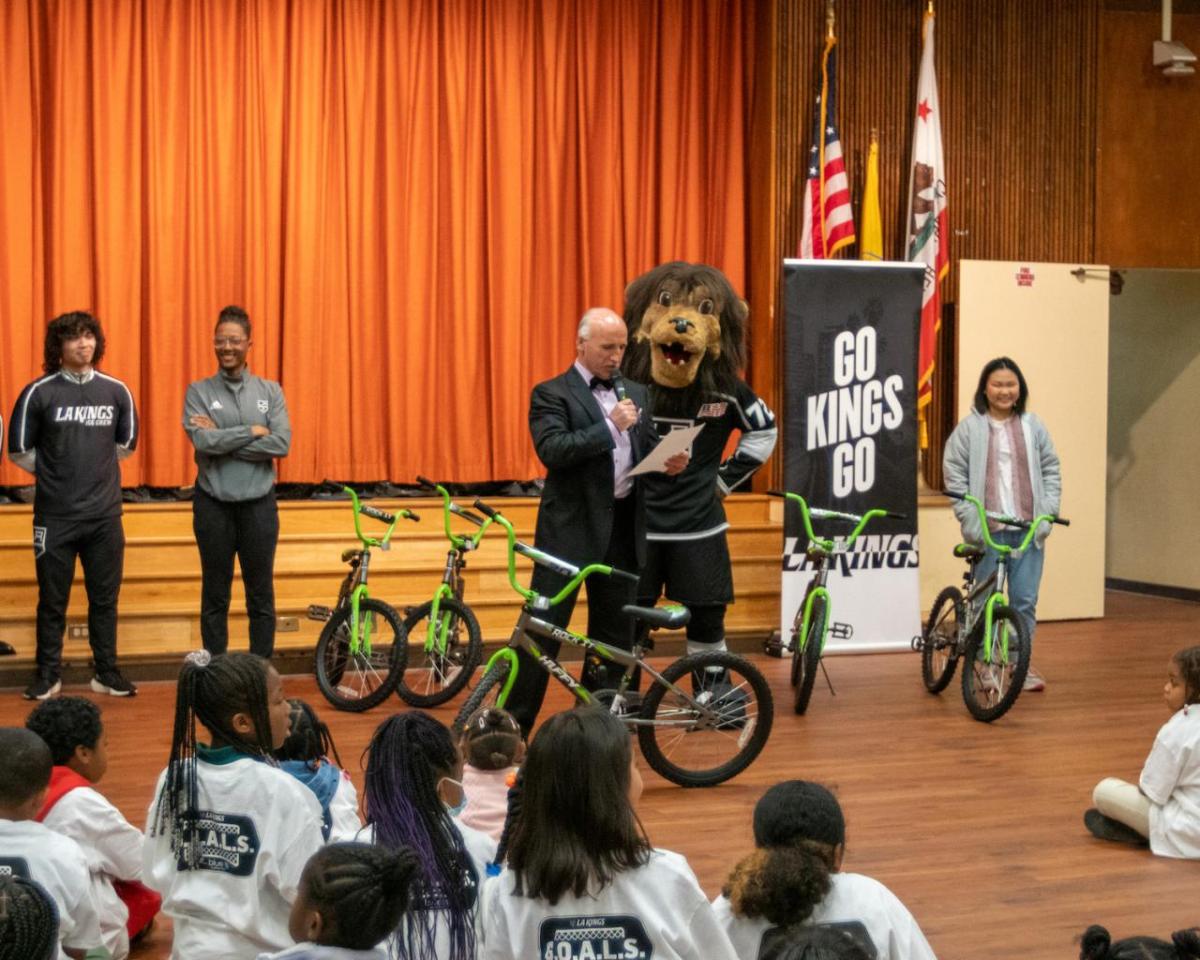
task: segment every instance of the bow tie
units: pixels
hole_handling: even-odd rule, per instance
[[[611,379],[605,379],[594,376],[589,380],[589,389],[594,390],[599,387],[608,390],[614,390],[614,381]]]

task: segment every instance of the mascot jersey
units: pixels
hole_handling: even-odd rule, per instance
[[[733,394],[709,392],[701,394],[691,416],[676,416],[654,413],[654,421],[660,436],[674,430],[703,423],[703,427],[693,442],[690,462],[683,472],[673,478],[659,472],[645,476],[647,539],[653,541],[679,541],[703,539],[723,532],[728,526],[721,498],[747,481],[772,453],[777,437],[774,414],[744,381],[738,380]],[[733,454],[722,464],[721,459],[729,437],[736,430],[742,434]],[[652,410],[657,409],[656,395],[670,392],[653,383],[650,388]]]

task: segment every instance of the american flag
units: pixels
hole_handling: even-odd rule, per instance
[[[844,165],[836,123],[835,98],[836,74],[835,38],[831,34],[827,37],[821,60],[820,89],[815,104],[809,163],[803,198],[803,224],[798,256],[807,259],[823,259],[832,257],[839,249],[853,243],[856,239],[848,180]]]

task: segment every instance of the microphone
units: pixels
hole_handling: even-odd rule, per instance
[[[619,372],[615,372],[612,378],[613,388],[618,398],[618,402],[626,400],[626,393],[624,381],[622,376]]]

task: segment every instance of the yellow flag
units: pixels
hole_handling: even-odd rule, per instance
[[[862,216],[862,242],[860,250],[860,259],[879,261],[883,259],[883,250],[882,229],[879,196],[879,167],[878,144],[876,133],[872,131],[868,157]]]

